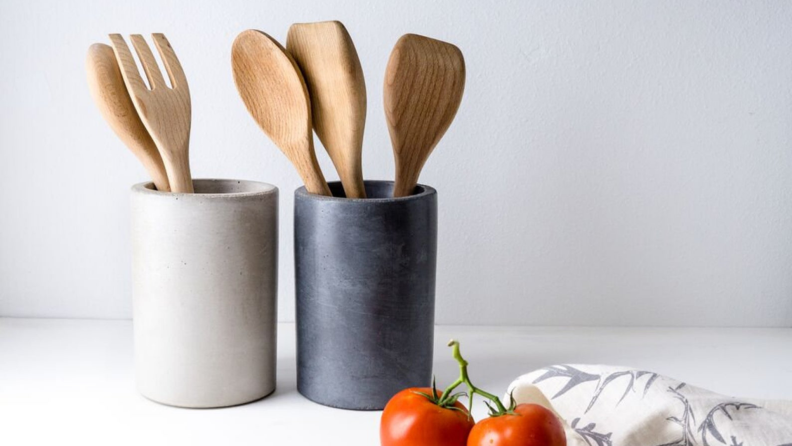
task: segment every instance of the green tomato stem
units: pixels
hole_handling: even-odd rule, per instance
[[[439,403],[441,406],[450,399],[453,391],[455,389],[463,383],[467,385],[470,399],[469,410],[472,410],[473,399],[473,395],[477,394],[492,401],[500,414],[509,412],[498,397],[492,394],[482,390],[473,385],[469,377],[467,368],[469,363],[461,356],[459,341],[451,340],[448,345],[452,348],[452,356],[459,363],[460,376],[444,391]]]

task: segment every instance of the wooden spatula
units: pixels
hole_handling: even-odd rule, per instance
[[[139,117],[125,85],[112,48],[108,45],[96,43],[89,48],[86,67],[90,92],[102,115],[112,129],[142,163],[159,191],[170,191],[167,175],[161,156],[154,142]]]
[[[260,127],[291,161],[302,179],[309,193],[321,195],[331,195],[330,191],[319,166],[314,152],[310,101],[308,91],[301,73],[294,60],[279,43],[265,33],[255,30],[247,30],[238,35],[232,46],[232,66],[235,83],[239,93],[249,112]]]
[[[413,193],[423,166],[429,156],[452,122],[459,107],[464,90],[465,78],[465,67],[463,55],[457,47],[446,42],[408,33],[400,38],[393,49],[387,66],[384,87],[384,102],[386,118],[393,146],[396,169],[394,197],[408,196]]]
[[[141,35],[132,35],[131,39],[152,88],[149,89],[141,78],[129,48],[120,34],[111,34],[110,39],[127,88],[140,118],[157,146],[163,159],[172,191],[182,193],[193,193],[189,161],[189,143],[191,124],[191,102],[188,84],[180,63],[169,42],[163,34],[151,34],[169,76],[171,87],[168,87],[148,45]]]
[[[313,125],[317,135],[327,151],[339,175],[347,198],[365,198],[361,156],[366,114],[366,87],[360,62],[352,40],[343,24],[337,21],[315,23],[293,24],[288,31],[287,49],[300,67],[309,91],[312,110]]]

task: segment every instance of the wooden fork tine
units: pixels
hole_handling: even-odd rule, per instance
[[[109,35],[116,59],[128,89],[131,96],[137,95],[140,92],[148,89],[140,75],[131,52],[124,39],[120,34],[111,34]]]
[[[160,54],[161,58],[170,78],[172,88],[176,89],[179,88],[188,89],[187,81],[181,65],[177,57],[175,52],[164,34],[160,33],[153,33],[152,38]]]
[[[130,38],[148,78],[152,90],[159,88],[164,88],[167,86],[155,58],[146,41],[140,34],[134,34],[130,36]]]

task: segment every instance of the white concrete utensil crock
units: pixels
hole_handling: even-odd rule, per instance
[[[150,400],[173,406],[200,408],[232,406],[261,399],[275,390],[277,295],[278,205],[278,188],[268,184],[249,181],[200,179],[194,181],[195,194],[157,192],[151,182],[134,185],[131,192],[132,215],[134,330],[136,373],[139,391]]]

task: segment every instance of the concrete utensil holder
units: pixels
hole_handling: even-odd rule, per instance
[[[312,401],[332,407],[361,410],[380,410],[396,392],[409,386],[429,386],[432,374],[437,225],[437,193],[432,187],[419,185],[414,195],[392,199],[393,182],[365,181],[367,199],[345,199],[341,183],[329,183],[333,197],[311,195],[302,187],[295,192],[295,250],[296,272],[297,370],[298,391]]]
[[[241,404],[265,397],[275,390],[277,294],[278,209],[278,188],[268,184],[248,181],[202,179],[194,181],[195,194],[165,193],[154,190],[152,182],[134,185],[131,192],[132,212],[134,329],[136,373],[139,391],[147,398],[167,405],[196,408],[224,407]]]

